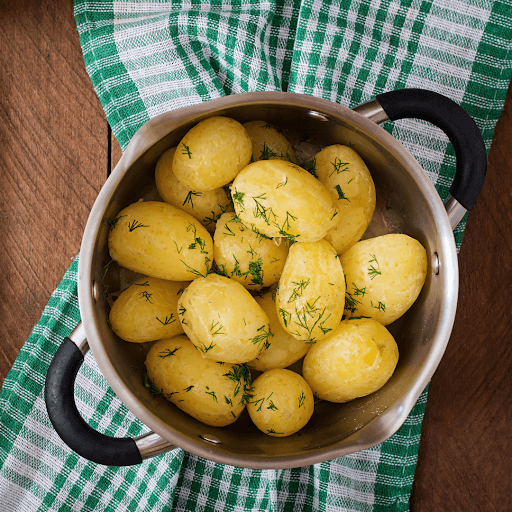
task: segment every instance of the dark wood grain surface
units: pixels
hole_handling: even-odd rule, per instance
[[[120,158],[120,148],[111,134],[100,104],[85,70],[73,16],[71,1],[4,0],[0,5],[0,192],[0,267],[3,274],[0,289],[0,383],[4,380],[19,351],[37,322],[50,296],[78,251],[89,211],[110,170]],[[509,93],[489,155],[487,180],[482,194],[469,217],[460,255],[460,293],[454,330],[442,361],[431,381],[411,502],[412,511],[512,511],[512,228],[512,97]]]

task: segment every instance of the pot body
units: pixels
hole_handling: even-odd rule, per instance
[[[256,468],[281,468],[298,467],[328,460],[373,446],[389,438],[403,423],[437,367],[446,347],[454,321],[458,290],[457,254],[451,225],[444,206],[436,190],[413,156],[385,130],[359,113],[328,101],[291,93],[266,92],[235,95],[161,115],[148,123],[136,134],[97,198],[86,227],[80,254],[78,283],[80,309],[88,343],[103,374],[115,393],[134,414],[152,430],[169,442],[189,452],[214,461],[237,466]],[[197,421],[160,396],[153,395],[143,384],[145,356],[151,344],[132,344],[119,339],[108,326],[109,305],[102,292],[106,285],[111,292],[122,287],[123,272],[113,265],[104,273],[110,259],[107,244],[109,222],[122,208],[142,198],[155,197],[154,171],[157,160],[164,151],[178,144],[183,135],[200,120],[215,115],[229,116],[241,122],[260,119],[280,127],[313,136],[323,145],[338,143],[352,146],[365,161],[374,179],[378,195],[393,211],[394,231],[405,233],[419,240],[426,249],[430,261],[426,282],[416,303],[403,317],[388,327],[398,343],[400,358],[395,373],[383,388],[370,396],[341,405],[318,400],[312,419],[300,432],[287,438],[276,438],[264,435],[251,422],[246,411],[234,424],[221,428],[209,427]]]

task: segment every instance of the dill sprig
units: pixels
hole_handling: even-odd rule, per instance
[[[197,192],[189,191],[183,203],[182,204],[183,206],[187,204],[188,203],[190,203],[191,207],[194,208],[193,201],[193,196],[202,196],[202,192]]]
[[[369,255],[373,258],[367,262],[372,265],[368,268],[368,272],[369,276],[372,281],[377,275],[381,275],[381,272],[379,268],[379,264],[374,253]],[[373,264],[373,263],[377,263],[377,269]]]
[[[292,281],[292,284],[295,285],[295,286],[289,299],[288,302],[289,303],[293,301],[302,296],[302,295],[304,291],[310,283],[310,277],[306,280],[302,279],[301,281]]]
[[[182,144],[183,148],[182,149],[182,154],[187,155],[188,155],[189,159],[191,159],[192,155],[192,154],[190,150],[189,146],[188,146],[183,143]]]
[[[350,202],[350,200],[344,193],[341,188],[339,184],[334,187],[338,194],[338,200],[346,200]]]
[[[242,393],[240,403],[242,405],[248,404],[253,397],[252,393],[253,389],[251,386],[251,371],[247,363],[241,364],[233,364],[229,372],[223,375],[231,381],[235,383],[234,396],[235,398],[241,391]]]
[[[377,305],[375,305],[374,306],[373,301],[370,301],[371,305],[371,307],[381,311],[384,312],[386,311],[386,307],[385,304],[380,301],[379,300]]]
[[[138,228],[143,227],[149,227],[149,225],[144,225],[136,220],[135,218],[131,223],[128,224],[129,232],[131,232]]]
[[[266,325],[264,325],[257,329],[258,334],[252,338],[250,338],[251,343],[255,345],[261,344],[261,343],[266,341],[267,343],[269,338],[274,336],[274,333],[271,332],[270,327],[269,325],[268,330],[267,332],[265,329]]]
[[[166,326],[171,324],[176,321],[176,318],[172,318],[175,316],[171,313],[171,315],[170,316],[166,316],[164,320],[163,321],[157,317],[156,318],[162,325]]]
[[[331,162],[334,168],[334,169],[329,176],[332,176],[336,171],[336,174],[340,174],[342,172],[349,171],[349,167],[348,169],[349,163],[347,162],[341,162],[341,160],[336,157],[335,158],[334,162]]]
[[[302,390],[302,392],[298,399],[299,404],[299,408],[301,408],[303,405],[306,398],[304,393]]]
[[[146,291],[144,291],[140,293],[139,296],[145,298],[146,301],[151,303],[152,305],[153,303],[151,299],[152,295],[152,294]]]
[[[212,396],[213,400],[218,403],[218,398],[217,400],[216,392],[214,391],[210,391],[208,386],[206,386],[206,390],[205,393],[211,396]]]
[[[110,230],[113,230],[116,226],[119,221],[122,217],[126,217],[128,215],[121,215],[123,216],[119,216],[113,219],[110,219],[110,217],[107,221],[110,227]]]
[[[224,335],[227,333],[223,332],[222,333],[222,329],[225,327],[223,325],[219,325],[219,322],[214,323],[212,320],[212,324],[210,327],[210,333],[212,336],[219,335]]]
[[[172,350],[170,349],[166,349],[163,351],[159,352],[158,358],[159,357],[163,359],[174,355],[181,347],[177,347]]]

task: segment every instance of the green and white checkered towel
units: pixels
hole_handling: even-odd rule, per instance
[[[418,87],[441,92],[463,106],[479,125],[488,150],[512,74],[512,7],[507,1],[465,0],[402,1],[382,0],[265,0],[99,1],[75,0],[75,14],[87,70],[118,141],[124,149],[137,129],[157,114],[226,95],[259,90],[281,90],[317,96],[351,107],[373,98],[378,93],[405,87]],[[399,431],[379,446],[314,466],[288,470],[249,470],[213,463],[177,449],[143,462],[140,466],[123,468],[101,466],[79,457],[60,441],[49,422],[42,393],[48,366],[63,337],[71,332],[80,318],[77,299],[77,264],[75,260],[51,299],[3,385],[0,395],[0,510],[132,511],[189,510],[193,511],[408,510],[426,398],[426,390]],[[114,396],[89,352],[76,380],[76,402],[84,418],[97,430],[115,436],[136,436],[148,430]],[[422,121],[404,120],[385,126],[419,161],[444,199],[455,170],[455,155],[444,134]],[[462,241],[463,222],[455,233],[458,247]]]

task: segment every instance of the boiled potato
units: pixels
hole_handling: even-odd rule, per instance
[[[178,300],[185,288],[190,283],[164,280],[151,277],[145,277],[137,281],[121,293],[113,304],[109,316],[111,327],[118,336],[126,341],[139,343],[172,337],[184,332],[178,317],[177,306]]]
[[[252,143],[252,157],[254,161],[262,160],[277,159],[285,160],[296,163],[295,155],[292,146],[278,128],[264,121],[258,120],[245,123],[243,125],[251,139]]]
[[[324,240],[316,242],[306,243],[296,243],[292,245],[278,285],[276,304],[280,322],[284,330],[297,339],[309,343],[313,343],[320,339],[339,324],[343,314],[345,294],[345,283],[343,269],[338,256],[332,246]]]
[[[207,275],[213,260],[213,242],[210,234],[195,218],[183,211],[165,202],[149,201],[142,201],[130,205],[121,211],[111,224],[108,241],[110,256],[122,266],[148,276],[177,281],[188,281]]]
[[[337,328],[332,331],[323,339],[311,347],[304,360],[302,370],[303,376],[317,397],[331,402],[342,403],[371,394],[381,388],[389,379],[394,371],[398,361],[398,349],[394,339],[387,329],[378,322],[372,319],[361,318],[342,321]]]
[[[285,331],[281,325],[278,316],[275,300],[275,290],[271,289],[260,296],[255,297],[256,301],[267,315],[269,319],[270,329],[274,336],[269,339],[268,347],[264,348],[257,358],[247,363],[250,367],[258,371],[264,372],[271,369],[278,368],[285,368],[291,365],[303,357],[307,352],[311,345],[296,339]]]
[[[419,241],[404,234],[389,234],[358,242],[341,256],[341,262],[345,273],[347,287],[346,291],[345,310],[347,317],[370,317],[375,319],[383,325],[388,325],[400,317],[410,308],[417,298],[423,286],[426,279],[428,265],[426,251]]]
[[[177,179],[190,190],[198,192],[204,192],[216,189],[230,183],[242,168],[249,164],[252,154],[252,142],[244,127],[234,119],[220,116],[215,116],[202,121],[187,132],[178,145],[172,163],[173,171]]]
[[[219,219],[214,236],[214,260],[220,273],[241,283],[248,289],[255,290],[270,286],[278,281],[284,266],[288,252],[288,246],[281,237],[272,239],[246,227],[239,221],[234,213],[225,213]]]
[[[173,158],[176,148],[171,148],[162,154],[157,163],[155,173],[156,187],[162,199],[166,202],[189,213],[205,226],[209,232],[213,232],[217,221],[223,212],[233,211],[232,203],[226,190],[222,187],[206,192],[197,192],[190,190],[179,182],[172,170],[172,164]]]
[[[250,369],[245,365],[237,365],[221,364],[203,356],[185,335],[157,341],[148,352],[145,362],[148,376],[151,382],[154,393],[159,393],[189,415],[208,425],[215,426],[225,426],[234,422],[242,412],[250,396]]]
[[[332,244],[338,254],[342,254],[362,237],[372,218],[376,203],[376,193],[374,183],[368,168],[362,159],[354,150],[347,146],[337,144],[326,147],[314,156],[315,170],[318,180],[326,186],[334,200],[339,211],[337,224],[327,232],[325,239]]]
[[[330,229],[337,224],[338,211],[326,187],[305,170],[292,163],[279,160],[262,160],[250,164],[239,173],[233,182],[231,189],[235,211],[245,225],[252,226],[259,232],[270,237],[285,237],[290,241],[312,242],[322,239]]]
[[[178,304],[178,312],[184,330],[192,342],[206,357],[219,361],[231,363],[245,363],[257,357],[272,334],[269,327],[269,321],[267,316],[248,291],[237,281],[215,274],[209,274],[206,278],[202,278],[192,282],[180,297]]]
[[[284,437],[294,434],[307,424],[314,411],[314,398],[311,390],[305,379],[295,372],[285,369],[273,369],[262,374],[254,381],[252,391],[253,397],[246,407],[252,421],[259,430],[273,437]]]

